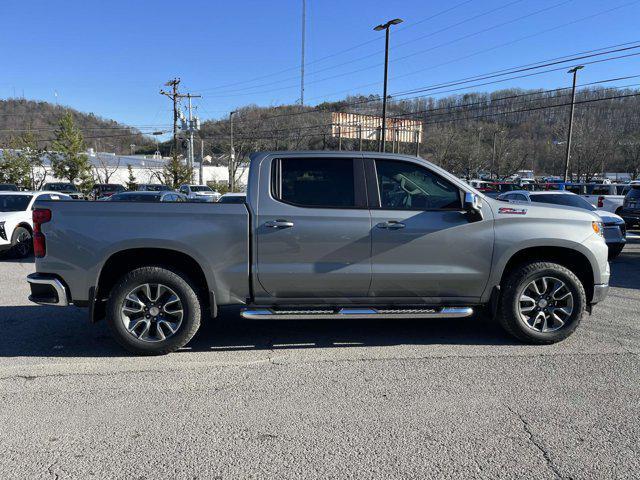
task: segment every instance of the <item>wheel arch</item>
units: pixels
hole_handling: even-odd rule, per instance
[[[14,226],[14,228],[11,237],[13,237],[13,233],[14,235],[16,229],[20,227],[27,229],[32,236],[33,234],[33,229],[31,225],[29,223],[25,222],[21,222]]]
[[[579,250],[567,247],[555,246],[535,246],[522,249],[514,253],[506,262],[500,274],[499,283],[502,286],[505,279],[511,271],[523,264],[538,261],[552,262],[563,266],[572,271],[580,280],[585,290],[588,303],[593,299],[594,281],[594,271],[591,262],[587,256]]]
[[[131,248],[112,253],[105,262],[100,270],[94,291],[89,301],[93,304],[91,310],[91,320],[95,322],[103,317],[105,312],[105,303],[109,293],[119,278],[133,269],[145,266],[157,266],[179,271],[188,276],[194,283],[197,289],[197,293],[204,307],[209,307],[212,318],[216,316],[216,303],[214,293],[200,264],[191,256],[181,251],[165,248]]]

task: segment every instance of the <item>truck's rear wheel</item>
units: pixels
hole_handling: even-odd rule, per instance
[[[503,328],[513,336],[528,343],[541,344],[555,343],[564,339],[573,333],[581,321],[586,305],[586,295],[582,283],[570,270],[558,264],[545,262],[536,262],[521,266],[510,273],[503,284],[503,290],[498,317]]]
[[[136,269],[124,275],[111,291],[107,307],[107,321],[116,341],[131,352],[144,355],[166,354],[185,346],[195,334],[200,325],[201,315],[201,303],[188,277],[181,273],[162,267],[151,266]]]

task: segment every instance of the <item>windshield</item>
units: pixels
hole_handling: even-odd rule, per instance
[[[152,191],[169,191],[170,189],[169,187],[165,185],[153,184],[147,184],[146,186],[145,184],[141,190]]]
[[[44,190],[58,191],[62,192],[67,191],[77,192],[77,188],[73,184],[69,183],[55,183],[51,184],[45,184]]]
[[[25,211],[27,208],[31,199],[32,199],[32,195],[0,195],[0,212],[10,212]]]
[[[191,186],[190,188],[192,192],[213,192],[213,191],[210,187],[206,186]]]
[[[571,194],[540,194],[538,195],[531,195],[531,200],[532,202],[553,204],[580,208],[592,211],[597,210],[594,206],[580,196]]]
[[[124,186],[117,184],[102,184],[95,187],[100,191],[120,191],[124,190]]]
[[[220,198],[219,203],[227,203],[238,204],[245,203],[246,198],[243,194],[243,196],[224,196]]]
[[[156,202],[160,201],[160,194],[155,195],[131,193],[125,193],[121,194],[117,194],[110,197],[110,201],[138,202]]]
[[[18,189],[16,185],[12,184],[0,184],[0,191],[18,191]]]
[[[640,186],[632,186],[630,190],[626,195],[627,200],[628,199],[636,199],[640,198]]]

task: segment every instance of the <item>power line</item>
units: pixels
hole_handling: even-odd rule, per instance
[[[441,88],[484,78],[497,77],[528,70],[541,68],[562,63],[567,63],[617,52],[640,48],[640,44],[636,41],[601,48],[550,59],[551,61],[544,60],[519,66],[504,69],[461,79],[450,82],[429,85],[407,92],[392,93],[391,97],[396,97],[420,90],[427,91],[436,88]],[[308,114],[317,112],[332,111],[336,108],[331,106],[327,107],[315,107],[301,111],[290,112],[263,117],[261,120]],[[374,99],[364,99],[353,102],[340,104],[340,107],[351,107],[380,101],[379,97]],[[448,92],[432,92],[432,94],[448,93],[454,91],[497,83],[506,80],[495,80],[497,81],[487,82],[481,85],[473,85],[466,87],[449,90]],[[404,100],[426,97],[428,95],[420,95],[403,99]],[[632,47],[616,48],[631,44],[637,44]],[[604,59],[600,61],[607,61],[610,59]],[[552,69],[548,71],[554,71],[559,69]],[[601,51],[608,48],[608,51]],[[563,58],[566,60],[558,61]],[[614,61],[617,57],[611,59]],[[596,52],[591,54],[588,52]]]
[[[434,112],[450,109],[459,109],[467,107],[481,105],[483,108],[474,109],[469,111],[475,111],[487,108],[501,107],[499,105],[487,105],[486,102],[474,102],[470,103],[450,106],[418,111],[395,115],[393,118],[424,114],[433,115]],[[271,134],[276,133],[297,132],[305,130],[309,130],[333,126],[333,123],[325,123],[327,124],[311,125],[303,127],[293,127],[278,129],[252,131],[255,133],[267,133]],[[563,87],[554,89],[532,92],[489,99],[491,103],[520,98],[546,94],[569,89],[572,87]],[[639,78],[640,75],[630,75],[623,77],[611,78],[583,84],[578,86],[582,87],[600,84],[618,80],[623,80],[633,78]],[[246,136],[236,137],[242,139],[259,139],[263,138],[252,135]],[[636,86],[640,84],[632,84],[615,87],[616,89]],[[559,97],[552,97],[550,98],[540,98],[534,100],[554,100]],[[456,114],[456,112],[447,112],[443,114],[438,114],[438,116]],[[558,105],[544,106],[539,108],[562,106]],[[501,112],[497,114],[516,113],[514,112]],[[425,125],[433,122],[418,122]],[[207,136],[207,138],[217,138],[214,136]],[[467,110],[460,113],[470,113]],[[266,137],[269,138],[282,138],[280,137]],[[575,103],[585,103],[585,101]],[[354,123],[353,127],[358,126]],[[318,135],[311,134],[310,136]]]
[[[453,59],[435,65],[392,77],[391,80],[403,78],[427,71],[476,56],[485,53],[507,46],[547,33],[564,28],[570,25],[594,18],[631,5],[638,3],[640,0],[636,0],[589,15],[549,28],[538,31],[532,34],[526,35],[513,40],[484,49]],[[362,84],[351,88],[316,97],[312,97],[311,100],[326,98],[339,94],[367,87],[379,85],[380,82],[371,82],[366,84]]]
[[[495,12],[521,2],[525,0],[514,0],[495,8],[473,16],[417,38],[413,40],[397,44],[394,48],[413,43],[417,40],[423,39],[451,29]],[[384,51],[378,51],[344,62],[310,72],[306,72],[306,75],[313,75],[347,65],[351,65],[355,62],[378,56],[384,53]],[[270,82],[221,92],[213,96],[219,96],[234,95],[234,93],[274,85],[280,85],[283,81],[299,79],[294,76]],[[277,88],[255,93],[268,93],[272,91],[278,91],[291,87],[281,87]],[[354,73],[378,67],[378,65],[373,65],[359,70],[351,71]],[[216,88],[213,87],[209,88],[197,90],[202,92],[213,90],[219,91],[220,87]],[[338,76],[343,76],[351,73],[339,74],[337,76],[327,77],[329,80]],[[567,3],[574,0],[564,0],[561,4]],[[320,81],[325,81],[322,79],[310,83],[316,83]],[[400,32],[405,29],[400,28],[396,32]],[[250,95],[255,92],[250,92],[245,95]]]

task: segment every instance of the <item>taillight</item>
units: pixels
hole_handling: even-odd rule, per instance
[[[598,208],[602,208],[604,207],[604,203],[605,197],[603,196],[599,196],[598,199],[597,206]]]
[[[34,230],[33,239],[34,253],[35,257],[40,258],[44,257],[46,254],[46,242],[44,234],[41,231],[41,225],[50,221],[52,217],[51,210],[47,209],[39,209],[41,208],[33,210],[32,215]]]

